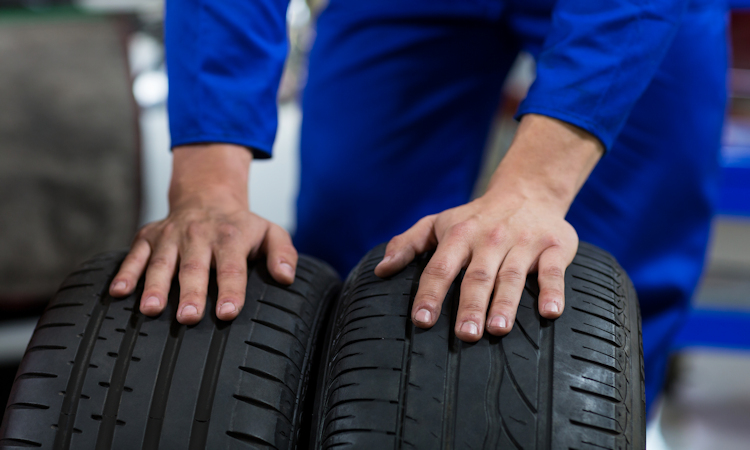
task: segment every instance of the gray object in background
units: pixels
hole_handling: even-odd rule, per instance
[[[69,13],[0,15],[0,210],[0,305],[8,306],[11,301],[46,297],[53,292],[70,269],[96,252],[128,245],[135,231],[138,208],[138,149],[137,112],[132,96],[124,45],[126,21]]]

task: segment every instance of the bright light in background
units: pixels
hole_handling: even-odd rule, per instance
[[[166,73],[161,70],[142,72],[136,78],[133,85],[133,94],[138,104],[143,108],[147,108],[161,104],[166,101],[168,92],[168,83]]]

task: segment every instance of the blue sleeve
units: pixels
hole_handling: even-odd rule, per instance
[[[647,87],[659,66],[675,35],[687,2],[682,0],[558,0],[553,12],[551,29],[537,58],[536,78],[517,113],[517,117],[530,113],[546,115],[575,125],[593,134],[609,149],[624,125],[635,103]]]
[[[172,146],[205,142],[231,143],[251,148],[256,158],[270,158],[277,125],[277,91],[287,50],[285,14],[288,0],[168,0],[166,4],[165,37],[167,67],[170,89],[168,101],[168,108]]]

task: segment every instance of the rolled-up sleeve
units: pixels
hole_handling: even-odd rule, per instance
[[[553,11],[552,26],[537,60],[536,78],[517,113],[517,117],[530,113],[546,115],[575,125],[593,134],[609,149],[623,127],[634,104],[646,89],[671,44],[686,6],[686,0],[559,0]]]
[[[256,158],[270,158],[277,125],[277,91],[287,50],[285,14],[288,2],[284,0],[167,0],[166,5],[165,34],[167,68],[170,89],[168,101],[168,108],[172,146],[199,143],[215,142],[236,144],[252,148]]]

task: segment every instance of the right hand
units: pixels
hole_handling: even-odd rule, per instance
[[[170,211],[168,217],[163,220],[145,225],[138,233],[129,252],[110,286],[110,294],[114,297],[122,297],[132,293],[141,275],[146,274],[144,289],[139,310],[147,316],[157,315],[165,308],[174,273],[179,264],[180,295],[177,316],[178,322],[189,325],[199,322],[204,315],[210,268],[215,265],[219,291],[216,306],[217,317],[222,320],[232,320],[238,315],[244,304],[247,279],[247,260],[266,253],[268,270],[276,281],[283,284],[292,284],[298,257],[288,233],[282,228],[250,212],[247,195],[247,182],[252,155],[248,149],[236,145],[213,144],[177,147],[173,151],[173,172],[170,190]]]

